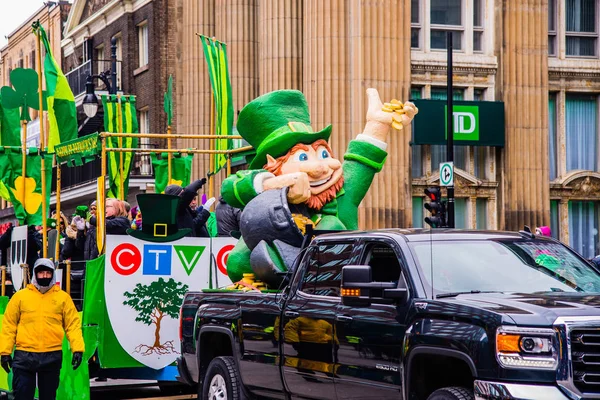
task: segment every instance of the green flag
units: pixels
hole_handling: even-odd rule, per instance
[[[75,139],[78,135],[78,125],[76,108],[73,94],[66,78],[52,55],[50,45],[44,29],[37,20],[33,25],[34,31],[40,38],[46,51],[44,62],[44,74],[46,82],[48,119],[49,121],[48,151],[53,152],[54,146],[62,142]]]
[[[172,91],[172,87],[173,81],[172,75],[170,75],[168,81],[168,86],[167,91],[164,95],[164,108],[165,112],[167,115],[167,126],[171,126],[172,122],[173,108]]]
[[[177,184],[183,187],[189,185],[191,177],[191,171],[193,156],[192,154],[183,155],[179,153],[173,153],[172,162],[172,171],[171,182],[168,183],[168,153],[162,153],[160,160],[155,153],[151,153],[152,163],[155,175],[155,189],[156,193],[163,193],[168,184]]]
[[[9,201],[13,204],[15,215],[21,224],[36,225],[42,225],[42,211],[41,158],[37,148],[30,148],[29,153],[26,158],[26,177],[23,181],[22,170],[22,154],[17,150],[11,150],[5,149],[3,153],[0,153],[0,178],[4,184],[9,197]],[[46,153],[45,157],[46,172],[46,187],[47,199],[46,204],[49,205],[49,199],[51,191],[52,175],[52,155]],[[0,186],[0,193],[4,190]]]
[[[19,112],[18,108],[12,109],[4,108],[0,98],[0,146],[20,146],[21,144],[20,123]]]
[[[209,38],[205,36],[199,35],[203,45],[204,53],[208,66],[208,70],[214,98],[215,106],[215,131],[216,135],[231,135],[233,123],[233,102],[232,93],[228,70],[228,65],[226,48],[225,44]],[[213,174],[217,172],[225,165],[227,158],[225,154],[219,154],[215,156],[215,162]],[[218,139],[215,143],[215,150],[226,150],[231,149],[231,140],[225,139]]]
[[[107,194],[107,198],[127,199],[129,176],[133,162],[134,152],[123,152],[123,167],[124,193],[121,197],[120,188],[120,178],[119,153],[115,152],[107,152],[107,158],[109,181],[109,190]],[[121,105],[122,133],[139,133],[139,130],[135,107],[136,103],[135,96],[121,96]],[[115,133],[119,132],[118,119],[118,96],[114,95],[106,96],[102,96],[102,101],[104,112],[104,127],[105,131]],[[138,148],[138,139],[129,137],[127,138],[122,138],[122,148]],[[106,139],[106,148],[119,148],[119,138],[115,137],[111,137]]]

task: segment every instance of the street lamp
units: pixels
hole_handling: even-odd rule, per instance
[[[116,52],[117,47],[116,45],[117,39],[113,37],[111,40],[111,71],[107,72],[102,72],[97,75],[89,75],[86,80],[86,94],[83,100],[83,106],[84,112],[88,118],[92,118],[96,115],[98,108],[98,100],[95,94],[93,80],[96,79],[100,79],[105,85],[110,95],[117,93]],[[110,81],[108,80],[110,75]]]

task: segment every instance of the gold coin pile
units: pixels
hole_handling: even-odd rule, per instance
[[[392,127],[398,130],[402,130],[403,128],[401,116],[404,114],[403,103],[396,99],[392,99],[389,103],[384,103],[383,108],[382,106],[382,111],[387,112],[393,113],[392,118],[393,116]]]

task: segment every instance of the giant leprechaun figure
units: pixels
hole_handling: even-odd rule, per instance
[[[328,143],[332,129],[331,124],[318,132],[312,130],[306,99],[301,92],[294,90],[279,90],[260,96],[245,106],[239,114],[237,128],[242,137],[253,146],[256,152],[248,170],[239,171],[225,180],[222,187],[222,196],[231,206],[243,209],[240,224],[241,238],[226,262],[228,274],[233,282],[240,280],[244,273],[253,272],[257,278],[273,287],[278,285],[283,274],[293,266],[299,253],[306,225],[311,223],[315,229],[328,230],[358,229],[358,208],[373,180],[375,174],[381,170],[386,158],[387,139],[391,126],[400,129],[410,123],[417,111],[412,102],[403,104],[396,100],[382,105],[377,89],[367,89],[369,103],[364,131],[350,142],[343,163],[335,157]]]

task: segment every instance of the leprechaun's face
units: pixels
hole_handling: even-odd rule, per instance
[[[299,144],[295,146],[288,155],[287,159],[282,164],[280,169],[281,174],[285,174],[297,172],[304,172],[308,175],[311,195],[318,195],[333,187],[339,181],[342,176],[343,172],[340,161],[331,155],[331,150],[325,140],[319,140],[309,145]]]

